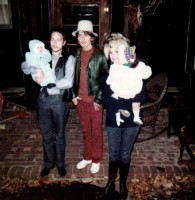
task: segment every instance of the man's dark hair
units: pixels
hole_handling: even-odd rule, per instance
[[[93,44],[95,44],[96,40],[96,37],[93,35],[94,34],[88,31],[84,31],[83,30],[84,34],[86,34],[92,37],[93,38],[92,43]],[[77,32],[76,35],[77,38],[79,33],[79,32]]]
[[[64,29],[60,27],[54,27],[50,30],[50,34],[49,35],[51,39],[51,35],[53,32],[57,32],[62,34],[64,41],[66,41],[66,37]]]

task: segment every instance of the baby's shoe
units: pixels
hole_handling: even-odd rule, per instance
[[[130,117],[130,112],[126,110],[121,109],[117,110],[125,117]]]
[[[139,117],[134,117],[134,122],[138,125],[143,125],[143,123]]]

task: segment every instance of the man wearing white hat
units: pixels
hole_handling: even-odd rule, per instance
[[[79,32],[77,31],[86,31],[91,33],[96,37],[98,37],[98,34],[93,32],[93,25],[91,21],[87,20],[80,20],[78,23],[77,30],[73,31],[72,34],[75,38],[77,36],[75,35]]]
[[[72,90],[73,96],[73,100],[74,105],[76,105],[83,133],[84,146],[83,153],[83,158],[76,166],[79,170],[85,167],[89,164],[91,164],[90,173],[97,173],[100,168],[100,162],[102,161],[103,147],[102,120],[103,107],[102,104],[102,93],[100,89],[99,82],[100,77],[103,72],[107,69],[107,61],[103,51],[99,50],[93,45],[98,34],[93,31],[93,25],[91,21],[87,20],[80,20],[76,30],[72,32],[72,35],[77,38],[80,47],[77,51],[76,55],[75,70],[74,82]]]

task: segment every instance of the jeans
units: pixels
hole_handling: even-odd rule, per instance
[[[102,123],[102,117],[103,109],[102,105],[99,111],[95,111],[93,102],[88,103],[81,100],[78,101],[77,109],[82,129],[83,133],[84,148],[83,157],[86,160],[92,160],[93,163],[97,163],[101,161],[102,160],[103,150],[103,142]]]
[[[140,127],[141,126],[136,126],[134,127],[122,127],[124,128],[116,127],[107,127],[108,138],[109,152],[109,159],[112,161],[121,161],[125,163],[130,163],[131,159],[131,153],[133,149],[135,141],[137,137]]]
[[[65,126],[68,115],[69,110],[68,106],[66,102],[62,102],[62,95],[50,95],[46,97],[39,95],[38,102],[37,101],[38,111],[38,119],[41,132],[42,136],[42,141],[44,152],[44,157],[45,167],[50,168],[54,167],[55,164],[58,167],[62,167],[64,166],[65,158]]]

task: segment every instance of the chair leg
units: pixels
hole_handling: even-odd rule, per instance
[[[182,159],[184,151],[184,145],[182,144],[180,144],[180,154],[178,162],[179,164],[182,160]]]
[[[172,128],[170,121],[168,124],[167,137],[170,138],[171,134],[171,126]]]
[[[152,124],[152,133],[154,136],[155,132],[155,124]]]

